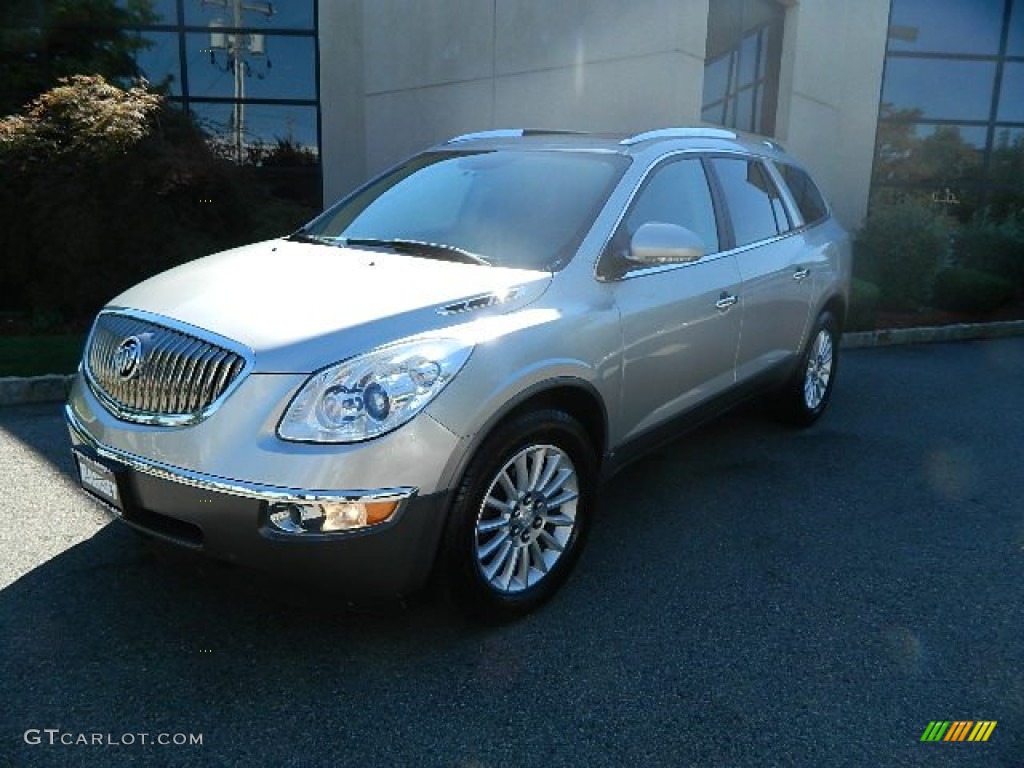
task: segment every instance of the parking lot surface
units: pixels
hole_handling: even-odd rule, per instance
[[[846,351],[831,412],[813,429],[798,433],[775,424],[763,411],[751,407],[692,433],[615,477],[605,489],[600,519],[574,577],[547,607],[517,624],[495,629],[470,626],[431,598],[367,610],[346,608],[322,585],[302,585],[221,565],[144,542],[78,491],[57,405],[0,408],[0,766],[172,765],[491,766],[1024,766],[1024,463],[1024,338],[995,341]],[[998,722],[986,743],[922,742],[921,735],[933,720]]]

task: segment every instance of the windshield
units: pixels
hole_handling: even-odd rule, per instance
[[[477,256],[482,262],[503,267],[558,270],[570,259],[629,162],[624,156],[581,152],[506,150],[468,153],[438,152],[420,155],[375,180],[318,217],[299,234],[324,242],[400,245],[403,252],[416,252],[415,244],[439,246]],[[441,249],[424,247],[417,255],[442,257]]]

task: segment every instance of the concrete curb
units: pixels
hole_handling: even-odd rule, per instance
[[[892,345],[990,339],[1024,335],[1024,320],[1014,320],[988,323],[947,325],[943,326],[876,330],[877,331],[848,333],[844,334],[841,347],[846,349],[885,346]]]
[[[844,334],[841,346],[845,349],[864,348],[895,345],[989,339],[1017,336],[1024,336],[1024,320],[987,323],[879,330]],[[55,375],[33,377],[0,377],[0,406],[52,402],[63,402],[67,397],[74,375]]]
[[[66,400],[74,375],[53,375],[30,377],[0,377],[0,406],[20,404],[52,402],[61,402]]]

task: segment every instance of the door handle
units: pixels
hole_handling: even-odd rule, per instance
[[[738,302],[738,297],[735,295],[731,295],[723,292],[718,300],[717,300],[715,305],[718,310],[725,311]]]
[[[793,274],[793,280],[800,281],[804,279],[809,276],[810,270],[806,268],[798,268]]]

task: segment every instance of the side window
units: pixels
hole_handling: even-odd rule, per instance
[[[805,221],[806,225],[811,226],[827,217],[827,206],[821,193],[813,181],[807,173],[794,166],[783,164],[776,164]]]
[[[773,237],[791,228],[785,207],[778,192],[759,161],[745,158],[719,158],[711,160],[722,189],[730,215],[737,247]]]
[[[720,250],[715,216],[709,186],[700,160],[695,158],[667,162],[653,171],[637,195],[624,222],[625,236],[629,237],[644,223],[655,221],[680,225],[693,231],[703,240],[706,253],[714,253]]]

